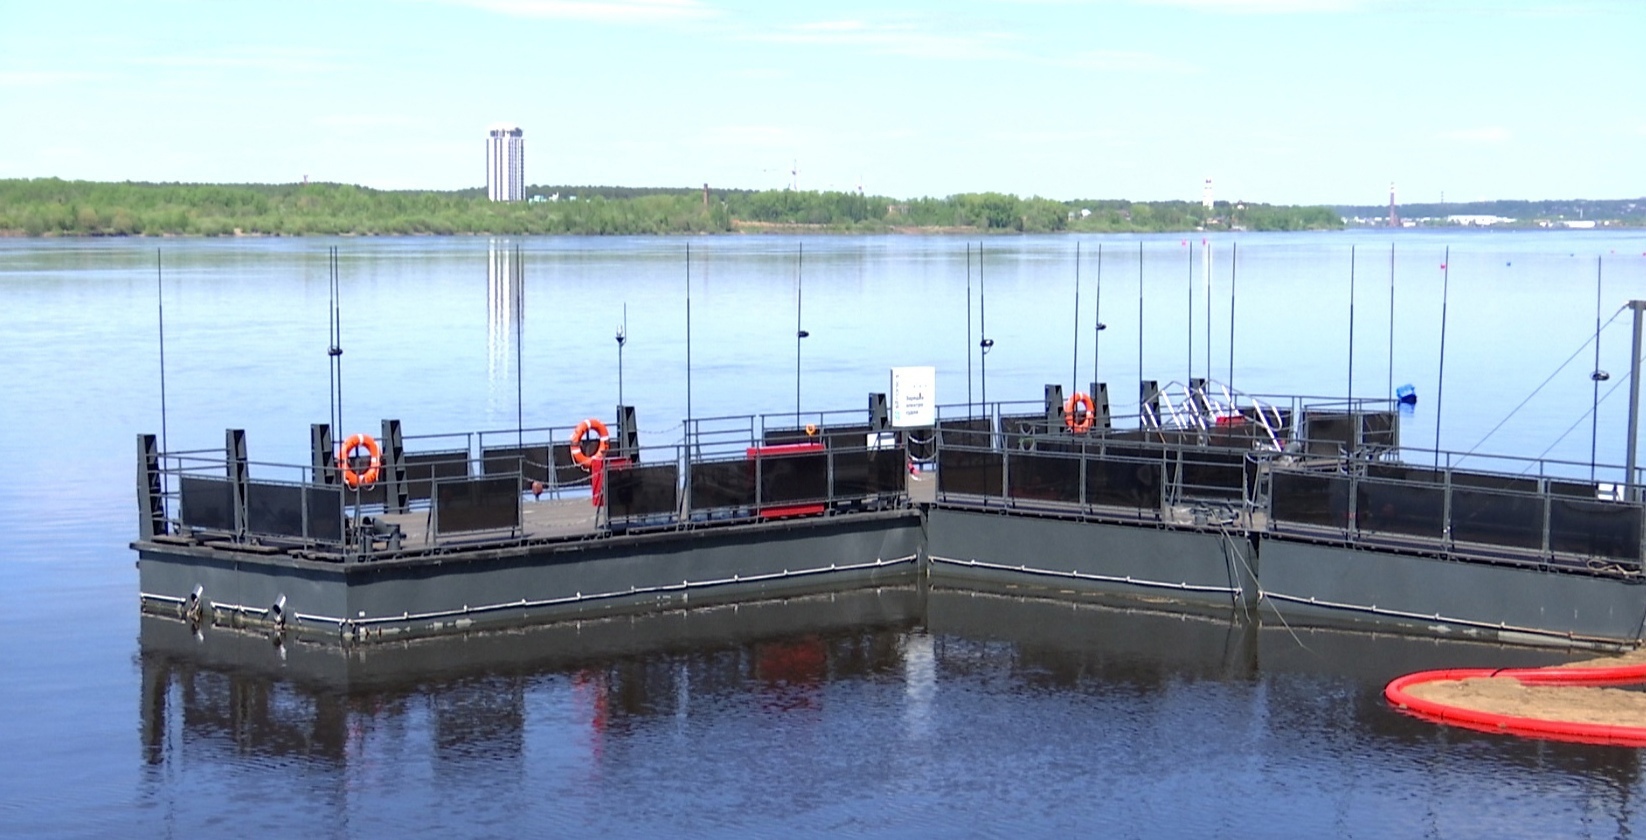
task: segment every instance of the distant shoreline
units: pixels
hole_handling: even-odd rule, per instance
[[[596,187],[529,187],[527,202],[490,202],[481,191],[384,191],[339,184],[179,184],[86,182],[54,179],[0,179],[0,237],[189,236],[193,237],[470,235],[474,236],[780,234],[834,235],[1165,234],[1363,229],[1396,230],[1385,225],[1388,209],[1273,205],[1250,202],[1129,201],[1118,199],[1062,201],[997,193],[966,193],[937,198],[896,199],[853,192],[828,192]],[[1646,199],[1613,201],[1486,202],[1448,205],[1411,205],[1395,208],[1404,230],[1646,229]]]
[[[85,182],[54,179],[0,179],[0,236],[52,236],[445,235],[594,235],[810,233],[814,234],[1173,233],[1218,229],[1285,230],[1340,229],[1343,221],[1332,208],[1279,206],[1254,203],[1102,200],[1061,201],[996,193],[966,193],[937,198],[896,199],[853,192],[642,189],[603,187],[529,187],[527,202],[491,202],[479,191],[383,191],[338,184],[223,185]]]

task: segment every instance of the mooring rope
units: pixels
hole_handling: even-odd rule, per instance
[[[1590,336],[1553,372],[1544,380],[1524,399],[1518,404],[1474,445],[1459,458],[1459,462],[1477,452],[1479,448],[1533,399],[1586,349],[1591,342],[1596,342],[1602,330],[1610,326],[1628,307],[1624,306],[1619,308],[1607,322],[1596,330],[1595,334]],[[1572,430],[1568,428],[1567,433]]]

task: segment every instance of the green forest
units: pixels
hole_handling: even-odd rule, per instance
[[[529,201],[508,203],[487,201],[483,190],[397,191],[328,183],[222,185],[13,179],[0,181],[0,236],[118,236],[558,234],[624,235],[782,231],[871,233],[904,231],[1049,232],[1146,232],[1209,229],[1288,230],[1341,228],[1341,217],[1332,208],[1218,203],[1210,211],[1195,202],[1067,201],[993,193],[967,193],[938,198],[897,199],[834,191],[663,189],[561,186],[528,186]]]

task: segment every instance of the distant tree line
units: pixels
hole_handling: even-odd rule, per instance
[[[662,189],[588,186],[531,186],[527,202],[490,202],[479,188],[453,191],[389,191],[332,183],[223,185],[14,179],[0,181],[0,234],[31,236],[78,235],[181,235],[670,234],[795,229],[849,232],[944,229],[990,232],[1138,232],[1207,229],[1299,230],[1341,227],[1339,214],[1331,208],[1219,203],[1209,210],[1194,202],[1065,201],[990,192],[904,200],[837,191]]]
[[[1495,216],[1513,219],[1530,224],[1540,220],[1584,220],[1607,221],[1636,226],[1646,225],[1646,198],[1608,200],[1572,199],[1550,200],[1499,200],[1439,203],[1435,202],[1398,203],[1396,209],[1402,219],[1434,218],[1439,219],[1454,215]],[[1385,205],[1334,206],[1334,211],[1347,218],[1377,219],[1386,218],[1389,208]]]

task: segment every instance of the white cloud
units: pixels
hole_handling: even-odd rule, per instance
[[[1078,69],[1087,69],[1114,72],[1132,72],[1183,75],[1198,73],[1202,69],[1195,65],[1174,61],[1153,53],[1133,51],[1096,50],[1078,53],[1052,62],[1058,65]]]
[[[54,71],[0,71],[0,87],[40,87],[91,81],[107,78],[106,74],[80,72]]]
[[[1376,5],[1389,5],[1378,0],[1136,0],[1142,4],[1170,6],[1204,11],[1238,13],[1271,14],[1354,11]]]
[[[925,28],[915,22],[875,23],[860,20],[848,19],[804,23],[754,35],[752,39],[773,42],[864,47],[880,53],[922,58],[969,60],[1009,57],[1017,57],[1016,53],[1003,47],[1009,36],[995,33],[977,35],[944,33]]]
[[[377,114],[365,114],[335,114],[318,117],[313,121],[315,125],[324,127],[354,129],[370,129],[408,126],[414,124],[413,120],[403,115]]]
[[[698,0],[438,0],[451,4],[472,7],[510,16],[578,20],[608,23],[658,23],[711,17],[717,12]]]
[[[1472,128],[1450,130],[1440,133],[1441,139],[1464,143],[1491,144],[1506,142],[1511,136],[1508,130],[1499,126],[1485,126]]]
[[[337,72],[346,68],[334,52],[302,48],[272,47],[236,47],[182,54],[146,56],[134,59],[134,63],[158,67],[192,69],[218,69],[223,70],[246,69],[264,70],[288,73],[310,73]]]
[[[701,135],[703,142],[717,146],[752,147],[764,148],[783,147],[792,147],[795,142],[795,134],[782,126],[764,125],[724,125],[707,128]]]

